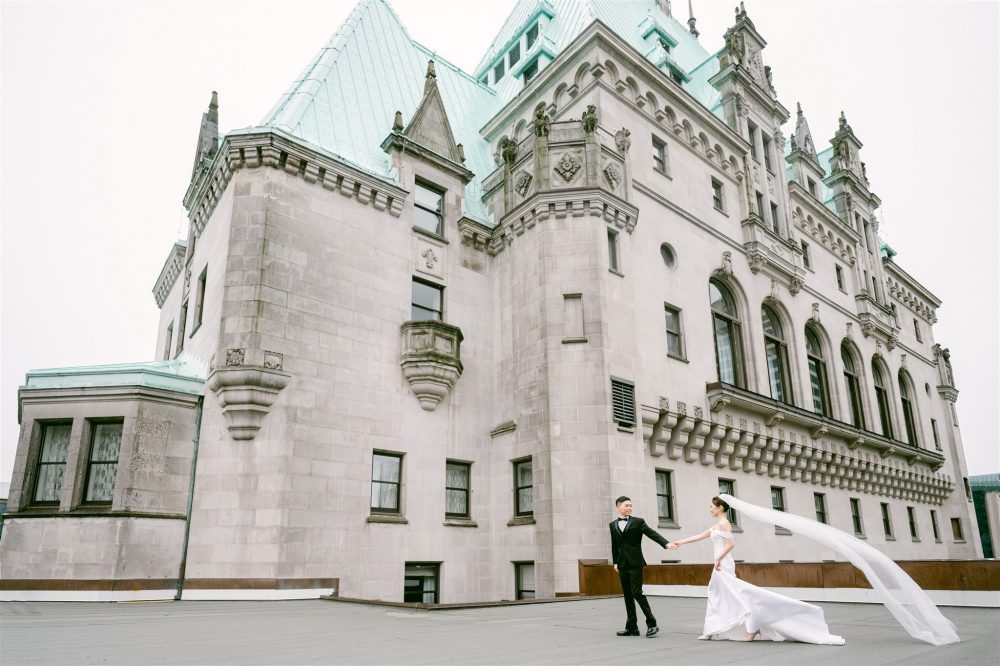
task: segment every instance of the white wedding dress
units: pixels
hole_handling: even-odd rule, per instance
[[[758,631],[757,640],[783,641],[788,640],[815,644],[844,645],[844,639],[829,633],[822,608],[757,587],[736,577],[735,563],[730,553],[722,559],[720,570],[713,570],[708,589],[708,599],[703,633],[715,640],[746,640]],[[732,540],[732,533],[713,528],[709,531],[716,559],[728,540]]]

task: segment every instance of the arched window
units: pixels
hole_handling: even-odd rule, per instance
[[[805,331],[806,345],[811,391],[814,411],[825,416],[831,416],[830,397],[826,364],[824,358],[823,349],[816,334],[812,329],[807,327]]]
[[[884,375],[877,361],[873,357],[872,366],[873,379],[876,395],[882,434],[887,437],[892,438],[893,432],[889,409],[890,405],[887,388]]]
[[[792,403],[791,385],[790,378],[787,345],[780,320],[774,311],[765,305],[762,309],[762,316],[768,374],[771,396],[775,400]]]
[[[861,428],[865,427],[863,410],[861,397],[860,380],[854,360],[854,356],[846,344],[842,344],[841,351],[847,395],[849,399],[851,422],[856,427]]]
[[[739,318],[734,299],[728,289],[713,279],[710,283],[710,294],[719,381],[745,388],[745,376],[744,372]]]
[[[910,445],[915,447],[919,446],[916,431],[916,420],[914,416],[913,395],[909,387],[910,384],[904,371],[900,370],[898,377],[899,388],[905,427],[906,429],[907,441]]]

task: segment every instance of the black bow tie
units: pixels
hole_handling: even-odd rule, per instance
[[[617,520],[622,521],[627,521],[628,519],[628,517],[621,517]]]

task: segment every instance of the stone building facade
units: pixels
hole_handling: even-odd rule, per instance
[[[791,114],[775,91],[762,37],[741,4],[717,54],[702,47],[693,20],[682,26],[664,2],[521,0],[471,76],[414,42],[383,0],[364,0],[258,127],[220,134],[217,97],[203,116],[186,205],[191,220],[188,241],[173,245],[153,291],[162,314],[152,363],[135,367],[133,375],[174,373],[151,397],[141,380],[111,367],[69,370],[57,385],[33,372],[20,392],[22,433],[0,549],[5,598],[291,597],[337,590],[342,596],[400,601],[453,602],[553,596],[578,590],[578,560],[609,557],[607,529],[616,495],[626,494],[669,539],[707,525],[707,502],[718,490],[828,522],[903,560],[979,558],[948,353],[932,337],[939,300],[899,265],[881,241],[861,143],[843,115],[826,148],[817,144],[800,107],[786,140]],[[832,559],[832,552],[733,515],[746,561]],[[120,423],[113,491],[93,500],[87,480],[101,472],[96,425]],[[647,561],[702,559],[699,553],[667,554],[650,544]],[[42,487],[63,463],[55,505]],[[104,401],[93,382],[130,397]],[[156,459],[152,478],[136,460]],[[153,400],[149,419],[132,416]]]

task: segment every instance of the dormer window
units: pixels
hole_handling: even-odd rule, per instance
[[[671,46],[669,42],[661,36],[658,40],[659,43],[666,53],[670,53],[671,49]]]
[[[514,66],[520,59],[520,44],[516,43],[509,52],[508,56],[509,62],[509,66],[512,70]]]
[[[675,69],[670,69],[670,76],[673,81],[680,85],[683,84],[683,78]]]
[[[443,193],[419,182],[415,182],[415,202],[413,223],[414,227],[430,232],[439,236],[443,235]]]
[[[527,31],[526,38],[526,50],[529,50],[538,38],[538,24],[536,23]]]
[[[818,193],[816,182],[811,178],[807,178],[807,188],[809,192],[813,197],[817,199],[819,198]]]
[[[494,83],[497,84],[504,75],[505,71],[505,63],[503,59],[494,67],[493,73]]]
[[[537,75],[539,67],[538,66],[538,61],[537,59],[523,69],[523,74],[524,84],[526,85]]]

